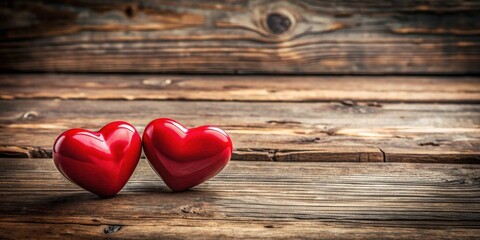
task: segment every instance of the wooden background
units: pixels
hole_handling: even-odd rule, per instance
[[[248,0],[213,1],[209,0],[191,1],[187,0],[177,1],[154,0],[150,1],[98,1],[94,0],[74,1],[6,1],[0,2],[0,69],[9,71],[62,72],[138,72],[211,73],[362,74],[480,74],[480,2],[475,0],[385,1],[314,0],[284,1]]]
[[[0,3],[0,239],[84,238],[159,239],[229,239],[234,238],[257,239],[479,239],[480,228],[480,0],[405,0],[391,1],[309,0],[269,1],[265,0],[181,1],[46,0],[42,1],[6,0]],[[218,176],[186,192],[173,194],[154,173],[143,156],[132,178],[118,196],[110,199],[100,199],[67,181],[53,166],[51,150],[55,137],[69,128],[98,129],[110,121],[126,120],[142,132],[147,123],[158,117],[174,118],[188,127],[212,124],[227,130],[234,143],[233,161]]]

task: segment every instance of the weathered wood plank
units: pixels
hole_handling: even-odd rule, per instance
[[[392,226],[385,227],[373,226],[369,224],[325,222],[283,221],[272,226],[271,221],[224,221],[179,219],[150,221],[142,219],[140,224],[132,221],[118,229],[118,225],[101,225],[97,223],[89,224],[63,223],[27,222],[3,222],[0,226],[0,232],[9,232],[6,239],[17,239],[17,237],[27,237],[31,239],[42,239],[46,235],[52,238],[67,239],[97,239],[101,238],[138,239],[150,238],[161,239],[189,239],[193,237],[197,239],[256,239],[260,237],[271,239],[290,239],[294,238],[309,239],[373,239],[377,238],[384,239],[476,239],[477,230],[471,227],[456,226],[452,227],[446,226],[435,229],[418,229],[407,226],[403,228]],[[12,230],[19,231],[13,235]]]
[[[356,73],[382,74],[389,73],[439,73],[454,74],[479,73],[480,51],[480,4],[476,0],[390,1],[312,1],[308,0],[294,1],[243,0],[225,1],[149,1],[145,0],[103,1],[17,1],[9,0],[0,2],[0,69],[18,71],[93,72],[169,72],[250,73]]]
[[[76,187],[57,172],[51,159],[0,159],[0,237],[13,239],[24,238],[60,238],[71,237],[96,239],[100,237],[138,238],[187,238],[193,236],[204,239],[217,238],[298,238],[369,239],[375,238],[390,239],[424,239],[477,238],[480,233],[480,165],[372,163],[353,164],[343,163],[301,163],[231,162],[223,172],[213,179],[187,192],[172,194],[143,159],[140,163],[134,175],[125,188],[116,198],[101,199]]]
[[[187,101],[146,101],[36,100],[0,100],[0,125],[1,129],[0,142],[4,147],[0,150],[3,156],[19,156],[48,157],[55,137],[68,128],[78,127],[96,129],[113,120],[125,120],[135,125],[141,133],[150,120],[160,117],[171,117],[191,127],[207,124],[214,124],[225,129],[233,138],[235,151],[234,160],[290,161],[350,161],[354,162],[385,161],[471,163],[480,163],[480,106],[475,104],[409,104],[385,103],[381,105],[329,103],[235,102]]]
[[[349,100],[369,102],[374,105],[378,102],[453,102],[458,103],[473,102],[480,103],[480,77],[453,77],[367,76],[356,77],[348,76],[263,76],[173,75],[123,75],[73,74],[1,74],[0,79],[0,99],[83,99],[154,100],[205,100],[228,101],[342,101]]]

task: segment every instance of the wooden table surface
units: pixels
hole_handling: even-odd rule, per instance
[[[115,237],[127,239],[144,238],[189,238],[202,239],[234,238],[274,238],[391,239],[474,239],[480,237],[480,165],[397,163],[289,163],[233,161],[215,178],[184,193],[171,193],[156,175],[143,158],[133,177],[119,195],[110,199],[101,199],[75,186],[61,176],[50,159],[0,159],[0,212],[1,216],[0,232],[3,237],[14,238],[84,238]]]
[[[66,74],[0,74],[0,238],[92,238],[114,237],[127,239],[138,238],[267,238],[400,239],[476,239],[480,234],[480,77],[390,76],[281,76],[164,75]],[[65,180],[55,168],[51,158],[51,147],[56,136],[66,129],[78,127],[94,130],[113,120],[130,121],[141,133],[148,121],[159,117],[173,118],[190,127],[211,123],[225,129],[235,142],[233,160],[223,172],[209,181],[183,193],[171,193],[154,173],[143,157],[132,179],[116,198],[100,199]]]

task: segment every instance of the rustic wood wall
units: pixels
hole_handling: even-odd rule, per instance
[[[188,73],[304,73],[350,74],[480,74],[480,0],[418,0],[379,1],[361,0],[356,1],[342,0],[332,1],[328,0],[270,1],[265,0],[195,1],[191,0],[175,1],[159,0],[115,1],[111,0],[103,1],[90,0],[78,1],[28,1],[9,0],[0,2],[0,70],[6,71],[61,72],[165,72]]]

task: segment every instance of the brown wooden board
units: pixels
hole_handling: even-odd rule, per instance
[[[75,99],[104,100],[186,100],[193,101],[197,100],[220,101],[265,101],[292,102],[343,101],[348,104],[356,104],[350,101],[365,102],[374,106],[382,102],[431,102],[454,103],[480,103],[480,77],[398,76],[265,76],[258,75],[246,76],[206,75],[169,75],[81,74],[1,74],[0,79],[0,99]]]
[[[477,0],[387,1],[328,1],[292,0],[288,1],[248,0],[216,1],[166,1],[162,0],[112,1],[20,1],[8,0],[0,2],[0,70],[16,71],[93,72],[130,72],[279,73],[299,74],[310,73],[355,74],[457,74],[480,73],[480,4]]]
[[[56,137],[64,130],[77,127],[97,130],[110,121],[123,120],[130,122],[141,132],[146,125],[155,118],[164,117],[174,118],[188,127],[211,124],[224,128],[232,137],[235,150],[233,160],[289,161],[339,161],[368,162],[373,161],[475,163],[480,163],[480,105],[472,104],[383,103],[379,105],[370,106],[366,103],[357,104],[329,102],[229,102],[207,101],[153,101],[147,100],[129,101],[107,100],[66,100],[51,99],[47,100],[0,100],[0,139],[2,156],[39,157],[50,157],[49,152]]]
[[[106,237],[129,239],[148,238],[186,238],[207,239],[230,238],[265,238],[269,237],[287,239],[308,238],[359,239],[475,239],[480,235],[480,165],[387,163],[280,163],[258,162],[231,162],[224,171],[211,180],[188,191],[180,193],[171,193],[143,159],[140,163],[133,177],[116,198],[101,199],[77,187],[61,176],[50,159],[0,159],[0,237],[9,239],[78,238],[96,239]]]

